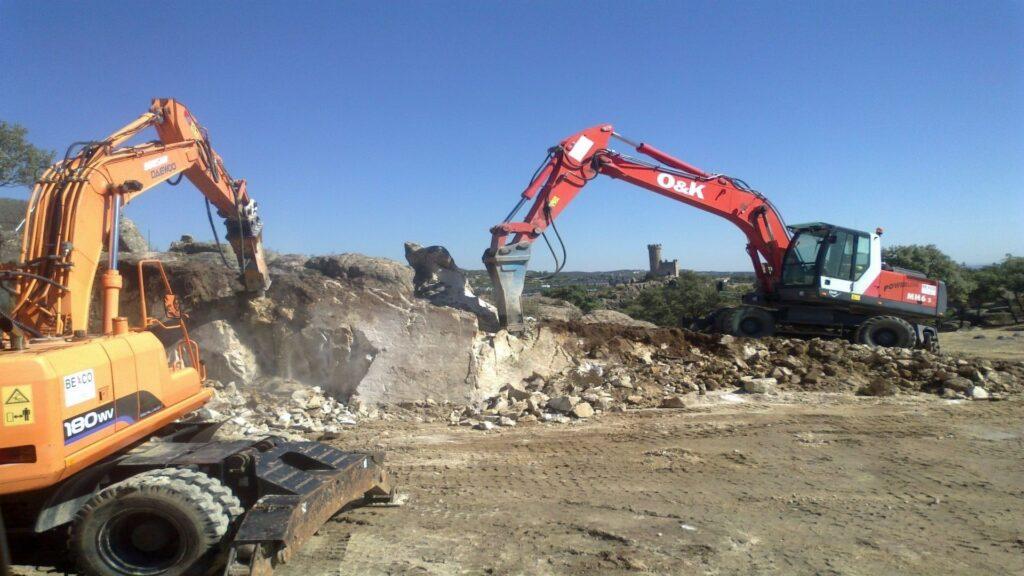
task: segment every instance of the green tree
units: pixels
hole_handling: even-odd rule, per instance
[[[577,306],[584,313],[588,313],[598,308],[602,307],[600,300],[592,293],[582,286],[574,285],[572,286],[564,286],[551,288],[543,290],[541,294],[547,297],[563,300]]]
[[[946,284],[948,301],[951,307],[959,311],[962,319],[964,308],[969,304],[971,292],[977,287],[975,281],[963,266],[953,260],[934,245],[907,245],[890,247],[883,250],[883,259],[886,263],[894,266],[912,269],[923,273],[930,278],[941,280]]]
[[[968,297],[970,305],[975,308],[976,318],[981,319],[982,305],[1004,299],[1004,279],[1001,273],[999,265],[989,265],[969,272],[974,285]]]
[[[622,311],[635,318],[649,321],[662,326],[687,326],[693,321],[707,315],[724,304],[724,295],[717,290],[714,280],[691,271],[682,271],[679,276],[668,284],[644,289],[632,299],[623,303]]]
[[[1024,257],[1020,257],[1007,254],[1005,258],[999,265],[999,271],[1002,278],[1004,288],[1012,295],[1020,309],[1024,310]],[[1018,321],[1013,311],[1013,304],[1008,300],[1011,312],[1014,316],[1015,321]]]
[[[27,129],[17,124],[9,124],[0,120],[0,187],[21,186],[31,186],[39,178],[43,171],[53,163],[54,155],[52,151],[47,151],[36,147],[27,141]]]

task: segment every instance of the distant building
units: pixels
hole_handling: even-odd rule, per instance
[[[652,278],[665,277],[677,277],[679,274],[679,263],[678,259],[669,261],[661,259],[662,253],[662,246],[659,244],[650,244],[647,246],[649,254],[649,266],[648,277]]]

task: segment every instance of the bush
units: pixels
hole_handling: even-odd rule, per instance
[[[568,302],[576,306],[585,314],[599,308],[603,308],[602,303],[595,294],[583,287],[579,286],[563,286],[546,289],[541,292],[542,296],[558,299]]]
[[[622,311],[634,318],[649,321],[662,326],[687,326],[692,322],[709,314],[728,303],[725,295],[717,290],[713,279],[699,275],[691,271],[682,271],[679,277],[667,284],[648,288],[623,304]]]

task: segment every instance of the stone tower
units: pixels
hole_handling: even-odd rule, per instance
[[[647,246],[649,253],[649,272],[651,276],[657,276],[659,272],[662,252],[662,244],[650,244]]]

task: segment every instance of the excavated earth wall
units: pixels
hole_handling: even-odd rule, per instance
[[[194,253],[135,253],[124,256],[120,266],[126,285],[122,295],[122,312],[135,325],[139,319],[136,263],[142,258],[157,258],[163,261],[173,288],[190,314],[191,333],[201,347],[210,378],[270,390],[289,380],[322,388],[325,394],[343,401],[382,404],[426,401],[459,403],[476,402],[494,395],[503,384],[537,373],[552,375],[573,364],[548,332],[522,340],[501,332],[497,334],[480,333],[476,316],[466,311],[434,305],[413,295],[413,269],[393,261],[354,254],[308,257],[292,255],[276,256],[268,260],[274,282],[263,298],[242,296],[236,270],[225,266],[217,253],[198,251]],[[153,310],[163,310],[159,278],[151,269],[145,273],[148,306]]]

